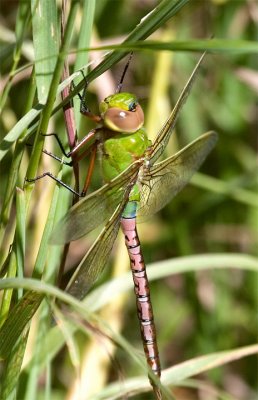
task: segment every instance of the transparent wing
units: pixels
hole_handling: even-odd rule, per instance
[[[115,211],[111,218],[107,223],[90,249],[79,265],[71,279],[66,289],[70,294],[79,299],[83,299],[88,291],[100,275],[107,264],[108,258],[113,246],[113,244],[117,236],[120,224],[120,219],[130,191],[126,191],[125,198]]]
[[[137,160],[135,163],[131,165],[122,173],[111,181],[110,183],[106,184],[98,190],[87,196],[74,205],[60,221],[52,233],[51,238],[51,243],[56,244],[62,244],[79,239],[101,224],[106,222],[114,212],[117,206],[122,200],[125,194],[128,185],[134,178],[137,174],[139,167]]]
[[[198,74],[201,63],[206,53],[203,53],[192,73],[181,94],[176,104],[167,120],[157,135],[152,146],[151,146],[149,154],[150,165],[153,165],[156,160],[160,157],[166,147],[172,132],[175,126],[178,116],[190,93],[193,84]]]
[[[150,168],[148,172],[144,174],[141,183],[141,197],[140,204],[137,215],[140,218],[155,213],[161,209],[187,184],[194,173],[200,166],[203,162],[208,154],[214,146],[217,140],[217,134],[214,132],[208,132],[190,144],[174,155],[159,163]]]

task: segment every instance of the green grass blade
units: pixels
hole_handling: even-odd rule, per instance
[[[147,268],[148,277],[150,281],[167,277],[175,274],[182,273],[205,270],[224,269],[229,269],[233,268],[251,271],[258,272],[258,261],[256,258],[246,254],[233,253],[231,254],[202,254],[198,255],[181,257],[162,261],[148,265]],[[128,273],[107,283],[102,285],[93,291],[85,298],[84,302],[93,312],[98,310],[112,300],[113,296],[133,288],[133,284],[130,278],[131,276],[130,271]]]
[[[35,177],[36,175],[39,162],[43,148],[44,138],[40,133],[46,133],[49,121],[52,111],[56,96],[57,89],[59,84],[63,68],[65,56],[68,50],[71,38],[73,26],[79,3],[77,0],[72,2],[64,36],[62,44],[55,67],[51,82],[50,88],[48,94],[46,104],[38,127],[36,140],[30,160],[29,166],[27,172],[27,177]],[[33,185],[27,185],[28,192],[29,196],[32,189]]]
[[[0,99],[0,114],[2,111],[8,96],[10,90],[12,85],[12,81],[15,75],[15,71],[17,67],[20,60],[21,55],[21,51],[25,35],[30,24],[31,15],[30,12],[30,2],[20,2],[16,20],[15,35],[16,39],[13,54],[13,64],[10,71],[8,80]]]
[[[164,385],[169,385],[184,386],[184,380],[193,376],[210,370],[226,364],[235,360],[236,360],[258,353],[258,344],[244,347],[231,350],[215,353],[192,359],[163,371],[161,379]],[[119,399],[123,396],[130,395],[151,390],[146,377],[142,376],[137,378],[124,380],[122,386],[120,382],[118,383],[111,384],[104,389],[98,394],[91,396],[90,400],[98,400]]]
[[[59,35],[56,3],[42,0],[32,0],[31,4],[32,10],[32,29],[33,41],[35,52],[35,66],[37,90],[38,99],[41,104],[45,104],[49,91],[58,53],[59,43]],[[36,61],[41,60],[41,63]]]
[[[26,388],[25,392],[23,396],[24,400],[36,399],[37,395],[39,380],[39,376],[40,374],[38,360],[40,356],[41,352],[41,348],[42,340],[45,336],[49,329],[51,324],[51,316],[49,308],[49,304],[47,302],[43,301],[38,311],[36,324],[38,328],[37,332],[37,336],[35,337],[35,341],[33,345],[33,352],[34,356],[33,360],[33,364],[30,369],[28,376],[28,379],[26,383]]]
[[[148,40],[149,41],[140,41],[124,42],[118,45],[108,45],[91,48],[91,50],[98,50],[100,51],[112,49],[113,50],[129,50],[138,51],[142,50],[163,51],[173,51],[196,52],[202,52],[206,51],[210,53],[220,53],[251,54],[256,54],[258,51],[258,46],[257,42],[249,40],[215,39],[207,39],[199,40],[201,39],[197,39],[193,40],[181,41],[181,40],[165,42]],[[86,49],[82,49],[85,51]]]
[[[258,207],[258,196],[256,193],[249,190],[238,187],[235,183],[225,182],[216,178],[200,173],[196,173],[196,175],[192,177],[191,183],[198,187],[202,188],[209,191],[231,198],[243,204],[253,207]]]
[[[178,12],[189,0],[163,0],[154,11],[147,16],[132,32],[125,40],[130,42],[146,38],[162,25],[170,18]],[[22,131],[36,118],[39,116],[41,106],[37,105],[34,110],[32,110],[20,120],[4,139],[0,145],[0,160],[4,157],[15,139],[17,140]],[[127,54],[129,52],[125,50],[118,52],[114,52],[110,54],[95,68],[85,77],[89,82],[95,79],[104,72],[110,68]],[[56,112],[62,108],[71,98],[83,88],[84,84],[84,80],[83,79],[70,96],[69,96],[57,106],[53,111]],[[65,47],[62,51],[63,57],[68,51]],[[45,122],[41,130],[44,131]],[[55,93],[56,89],[55,86],[53,92]],[[53,103],[51,99],[51,106]]]
[[[13,291],[12,289],[6,289],[2,295],[1,303],[0,318],[0,328],[4,322],[7,318],[11,303]],[[7,278],[13,278],[16,276],[17,268],[16,254],[12,250],[8,255],[6,260],[3,266],[4,271],[3,272],[5,275],[5,265],[6,263],[7,273]]]
[[[147,270],[149,281],[151,281],[180,273],[195,271],[221,269],[229,269],[234,268],[258,272],[258,263],[256,258],[245,254],[217,254],[201,255],[182,257],[155,263],[148,265]],[[133,289],[133,283],[131,279],[131,273],[129,272],[122,276],[112,280],[105,284],[101,285],[87,296],[82,303],[83,307],[88,310],[95,312],[99,310],[120,294]],[[42,353],[41,364],[42,369],[46,364],[62,347],[64,343],[64,339],[57,328],[53,328],[49,333],[48,337],[46,337]],[[36,281],[28,280],[24,281],[24,285],[26,282],[26,287],[32,290],[42,285]],[[4,286],[10,287],[16,283],[16,287],[19,287],[17,280],[9,280],[5,282],[0,282],[0,289]],[[65,297],[68,295],[64,293]]]
[[[258,345],[254,344],[236,349],[225,351],[218,352],[195,358],[182,363],[174,367],[169,368],[164,374],[164,379],[167,384],[176,384],[180,382],[185,379],[189,378],[197,374],[202,373],[211,369],[216,368],[220,366],[247,356],[258,353]]]
[[[0,333],[0,358],[4,359],[8,357],[11,351],[18,339],[24,330],[27,324],[31,319],[35,313],[39,306],[44,296],[42,293],[32,292],[27,292],[12,310],[5,322],[1,328]]]
[[[26,229],[26,220],[25,201],[24,192],[20,188],[16,188],[16,196],[17,218],[17,223],[15,239],[16,252],[17,262],[17,276],[22,278],[25,270],[25,251]],[[20,299],[23,293],[21,288],[18,291],[18,298]]]
[[[12,400],[16,399],[16,389],[20,374],[21,366],[22,366],[23,358],[27,342],[28,334],[28,326],[21,333],[16,343],[9,349],[10,351],[8,358],[7,358],[3,374],[1,378],[1,390],[0,394],[2,399],[8,400]]]
[[[49,240],[54,224],[56,221],[56,211],[58,219],[58,205],[60,202],[59,195],[60,191],[58,186],[56,186],[54,192],[51,202],[50,208],[48,214],[47,220],[45,226],[36,260],[34,269],[32,277],[40,279],[44,274],[44,280],[46,281],[53,282],[58,274],[56,270],[59,266],[58,261],[60,257],[60,249],[54,249],[58,251],[56,252],[54,259],[48,259],[49,244]],[[58,176],[59,180],[62,178],[61,172]]]
[[[83,318],[86,320],[87,324],[98,325],[98,329],[104,333],[109,337],[112,337],[120,346],[126,350],[129,349],[128,354],[146,371],[145,361],[143,357],[139,356],[133,347],[120,335],[115,333],[97,316],[87,310],[84,305],[73,297],[51,285],[32,279],[24,279],[18,278],[16,279],[6,279],[0,282],[0,289],[2,288],[6,289],[11,287],[16,288],[22,287],[26,289],[30,290],[17,305],[14,309],[14,313],[6,320],[0,332],[0,354],[1,358],[5,358],[9,356],[11,349],[20,337],[21,333],[34,314],[37,308],[43,299],[44,295],[48,295],[57,299],[67,304]],[[40,366],[37,358],[37,368]],[[9,339],[8,337],[7,332],[9,332]],[[42,350],[40,354],[42,356]]]
[[[38,105],[38,106],[32,109],[20,119],[17,123],[10,131],[5,137],[2,141],[0,147],[1,147],[0,152],[0,160],[4,157],[9,150],[12,145],[20,136],[25,129],[34,121],[36,117],[38,117],[44,107],[42,105]]]
[[[82,20],[81,27],[78,40],[78,51],[75,62],[74,67],[74,71],[78,71],[82,67],[88,64],[89,58],[89,51],[83,49],[89,47],[90,47],[90,43],[95,11],[95,0],[84,0],[82,7],[83,7],[82,12]],[[80,125],[80,121],[82,116],[80,113],[80,99],[75,96],[74,101],[75,116],[76,124],[78,128]],[[74,81],[75,85],[81,79],[81,75],[77,80]],[[86,73],[88,72],[84,71]]]
[[[141,21],[129,35],[123,43],[132,42],[145,39],[154,32],[179,11],[189,0],[163,0],[155,9],[144,18]],[[124,57],[130,51],[129,50],[125,51],[115,51],[107,55],[103,61],[86,76],[87,81],[90,82],[95,79],[100,75],[110,68]],[[82,89],[84,85],[83,79],[73,92],[73,96],[74,95]],[[62,102],[55,110],[55,111],[62,107],[65,102]],[[68,101],[72,96],[72,95],[65,100]]]
[[[24,144],[20,142],[16,142],[15,149],[13,154],[12,161],[9,172],[4,197],[2,201],[3,203],[1,211],[0,220],[0,242],[2,242],[6,227],[9,221],[12,207],[12,201],[15,190],[17,183],[19,171],[20,166],[24,150]],[[36,89],[35,80],[34,69],[33,71],[30,80],[27,94],[25,108],[24,110],[25,114],[30,110],[33,104]],[[26,134],[26,129],[22,132],[21,137],[24,137]]]
[[[83,66],[88,63],[89,59],[88,50],[83,49],[89,47],[90,43],[91,35],[93,24],[95,9],[95,0],[84,0],[83,3],[82,17],[82,22],[78,40],[78,52],[74,66],[74,70],[77,71]]]

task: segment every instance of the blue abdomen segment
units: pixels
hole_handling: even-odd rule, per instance
[[[122,217],[123,218],[129,219],[136,218],[136,214],[138,202],[136,201],[129,201],[126,205],[123,212]]]

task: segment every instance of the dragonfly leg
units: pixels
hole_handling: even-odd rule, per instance
[[[96,144],[92,147],[90,159],[89,166],[87,173],[87,174],[84,185],[81,195],[84,196],[85,196],[87,191],[90,184],[91,179],[93,172],[95,162],[96,158],[97,150],[97,143],[94,143]]]
[[[47,137],[54,136],[59,146],[61,151],[63,154],[64,155],[65,155],[68,159],[71,155],[69,151],[67,154],[62,143],[59,137],[56,133],[51,133],[45,134],[41,133],[42,136]],[[53,153],[48,152],[46,154],[50,155]],[[54,156],[53,158],[55,158]]]
[[[74,165],[73,164],[73,161],[68,162],[63,160],[63,159],[59,157],[45,149],[43,149],[43,153],[49,156],[63,164],[70,166]],[[65,153],[65,152],[62,144],[57,134],[53,133],[49,134],[42,134],[42,136],[55,136],[61,149],[63,154],[68,158],[70,157]],[[28,146],[32,147],[34,145],[30,143],[26,143],[26,146]]]
[[[89,108],[86,103],[86,93],[89,83],[86,78],[83,71],[81,69],[80,71],[83,77],[85,83],[82,94],[78,93],[77,94],[80,100],[80,113],[97,123],[101,122],[101,117],[97,115],[93,114]],[[73,82],[71,83],[74,90],[75,86]]]
[[[68,162],[63,160],[63,159],[50,152],[45,149],[44,148],[43,153],[49,156],[63,164],[70,166],[73,166],[73,161]]]
[[[44,153],[61,162],[64,164],[71,166],[76,162],[76,163],[82,159],[89,150],[91,146],[90,145],[86,151],[81,154],[79,154],[79,152],[88,142],[96,137],[97,132],[101,130],[101,128],[95,128],[88,132],[88,134],[79,142],[75,145],[75,147],[69,152],[67,154],[62,143],[60,139],[56,133],[42,134],[42,136],[54,136],[58,143],[63,154],[68,158],[72,158],[72,162],[66,162],[62,161],[62,159],[56,156],[52,153],[47,151],[48,150],[43,150]]]
[[[78,91],[77,96],[79,97],[80,103],[80,112],[84,114],[84,112],[89,112],[90,114],[90,110],[87,105],[85,101],[85,96],[88,85],[89,84],[82,70],[80,70],[81,73],[83,77],[85,84],[82,95]],[[72,80],[71,85],[73,90],[75,90],[75,85],[73,81]]]
[[[61,150],[65,157],[70,158],[70,153],[66,153],[66,152],[62,143],[60,139],[56,133],[52,133],[46,134],[41,133],[41,135],[46,137],[49,136],[54,136]],[[63,164],[70,166],[73,166],[74,163],[73,160],[69,162],[65,161],[59,157],[45,149],[44,148],[43,153],[49,156]]]
[[[78,96],[80,100],[80,111],[83,115],[90,114],[91,112],[89,108],[86,103],[86,93],[89,83],[86,78],[83,71],[82,70],[80,71],[83,77],[84,81],[84,86],[82,94],[78,93]]]
[[[96,138],[96,133],[102,128],[95,128],[90,131],[70,152],[66,153],[62,144],[57,134],[53,133],[47,134],[41,134],[44,136],[54,136],[59,144],[62,151],[66,157],[71,157],[72,161],[68,162],[64,161],[59,157],[46,150],[43,150],[44,153],[48,155],[66,165],[73,166],[75,162],[76,164],[83,158],[91,151],[91,155],[89,169],[86,178],[84,186],[82,192],[80,193],[69,186],[49,172],[46,172],[34,178],[25,178],[25,181],[30,182],[34,182],[47,176],[54,180],[59,184],[67,189],[74,194],[79,197],[84,197],[89,186],[94,166],[96,156],[97,146],[98,142]],[[81,150],[91,139],[95,139],[95,142],[79,154],[79,150]]]
[[[72,188],[68,185],[56,177],[50,172],[46,172],[34,178],[27,178],[26,176],[25,181],[28,182],[34,182],[43,178],[46,176],[48,176],[52,179],[54,180],[59,184],[67,189],[75,195],[79,197],[84,197],[84,194],[79,193]]]
[[[116,90],[116,93],[120,93],[122,89],[123,82],[128,68],[130,64],[133,54],[133,51],[131,51],[129,57],[129,58],[125,66],[119,82]]]

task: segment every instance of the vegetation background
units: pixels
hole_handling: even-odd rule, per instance
[[[183,7],[171,18],[159,24],[151,36],[160,45],[136,48],[124,84],[124,90],[136,93],[144,109],[149,136],[153,139],[175,103],[199,56],[189,49],[210,49],[190,96],[179,118],[176,129],[166,151],[169,156],[207,130],[216,130],[219,135],[218,144],[189,185],[161,212],[139,227],[139,234],[151,280],[151,290],[161,358],[163,368],[179,367],[163,375],[173,387],[173,398],[181,400],[204,399],[251,400],[256,398],[257,368],[254,344],[257,338],[257,189],[257,54],[254,50],[257,37],[258,9],[255,0],[170,1]],[[48,170],[58,175],[59,164],[43,154],[38,170],[34,149],[25,143],[34,144],[38,114],[47,132],[57,132],[67,147],[66,131],[62,109],[55,113],[48,124],[50,113],[61,100],[59,95],[55,104],[49,97],[47,107],[38,106],[46,103],[48,89],[55,94],[62,70],[62,59],[57,81],[52,80],[56,59],[55,49],[59,46],[61,1],[51,1],[44,9],[44,1],[2,1],[0,13],[1,114],[0,125],[2,145],[1,150],[1,259],[3,263],[1,281],[1,309],[0,354],[5,361],[0,368],[2,399],[94,399],[125,398],[124,391],[135,399],[150,399],[149,387],[143,360],[135,304],[130,278],[126,274],[129,265],[121,236],[116,243],[109,266],[88,298],[84,311],[74,303],[68,303],[81,316],[64,314],[52,301],[54,297],[64,300],[55,289],[62,250],[48,245],[48,238],[53,226],[71,203],[71,195],[63,189],[54,189],[55,185],[49,178],[15,191],[15,186],[22,188],[25,176],[34,176]],[[86,52],[85,48],[119,44],[159,2],[152,0],[132,0],[69,1],[72,33],[67,30],[70,42],[64,50],[63,57],[69,56],[70,74],[90,62],[102,61],[107,50]],[[91,78],[86,101],[96,113],[99,101],[114,91],[126,61],[125,57],[119,64],[112,61],[107,73]],[[96,236],[96,232],[70,246],[64,282],[77,265]],[[78,101],[74,98],[77,137],[81,138],[93,127],[87,119],[79,116]],[[96,164],[91,190],[101,186],[101,178]],[[113,342],[107,338],[107,325],[122,335]],[[60,156],[60,150],[49,137],[44,147]],[[177,44],[178,51],[161,50],[161,42]],[[207,359],[202,366],[193,358],[213,353],[214,359]],[[32,322],[28,324],[42,300],[40,292],[47,294],[47,300],[42,303]],[[32,297],[27,296],[22,304],[23,289],[34,290]],[[85,160],[80,164],[82,180],[89,162]],[[70,183],[68,167],[61,178]],[[193,359],[192,370],[181,362]],[[43,25],[40,20],[40,6],[45,13]],[[58,322],[59,329],[53,326],[52,313]],[[76,75],[75,84],[82,82],[80,73]],[[46,63],[51,73],[44,74]],[[7,254],[12,243],[12,253]],[[111,280],[122,275],[121,280]],[[140,379],[130,381],[136,375]]]

